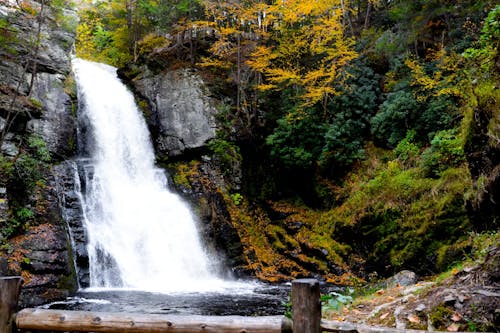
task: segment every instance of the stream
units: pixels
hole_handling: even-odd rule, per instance
[[[285,311],[285,305],[288,301],[290,286],[284,284],[280,285],[270,285],[260,284],[251,289],[236,289],[225,292],[195,292],[171,293],[167,294],[132,290],[115,289],[87,291],[83,290],[64,301],[47,304],[41,308],[48,309],[82,310],[87,311],[163,314],[198,315],[236,315],[249,316],[282,315]]]

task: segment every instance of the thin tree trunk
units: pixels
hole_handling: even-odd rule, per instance
[[[41,39],[41,29],[45,19],[44,14],[45,4],[45,0],[41,0],[41,8],[39,14],[37,33],[35,41],[36,45],[32,48],[31,47],[31,52],[26,59],[26,62],[24,66],[21,74],[18,81],[14,94],[10,103],[8,113],[6,118],[5,125],[3,130],[0,134],[0,155],[1,153],[1,146],[2,146],[6,136],[19,113],[14,111],[15,105],[18,97],[20,93],[20,89],[25,76],[27,74],[30,63],[31,60],[32,64],[32,74],[28,91],[28,96],[30,95],[34,84],[34,78],[36,74],[37,66],[37,57],[40,49]]]
[[[371,1],[368,1],[366,14],[364,24],[364,29],[367,29],[369,24],[370,17],[372,6],[373,6]]]

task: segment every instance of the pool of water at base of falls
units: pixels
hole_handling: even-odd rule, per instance
[[[46,309],[56,309],[107,312],[141,313],[158,314],[201,315],[237,315],[248,316],[281,315],[285,313],[285,305],[288,301],[290,290],[290,286],[286,284],[273,285],[259,284],[250,290],[241,290],[234,292],[229,291],[225,292],[167,293],[161,293],[119,289],[97,290],[81,290],[75,295],[63,301],[55,302],[41,306]]]

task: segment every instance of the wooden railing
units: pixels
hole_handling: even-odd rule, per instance
[[[57,331],[89,332],[128,333],[180,332],[185,333],[207,332],[238,333],[264,332],[275,333],[281,332],[314,333],[320,333],[321,311],[319,281],[312,279],[300,279],[292,282],[293,321],[284,316],[265,316],[255,317],[233,316],[192,316],[125,313],[111,313],[82,311],[50,310],[35,308],[26,308],[16,313],[17,304],[22,280],[18,277],[0,277],[0,289],[1,293],[0,304],[0,333],[12,333],[18,330]]]
[[[293,321],[283,316],[266,316],[254,317],[232,316],[192,316],[122,313],[114,313],[37,309],[29,308],[16,312],[17,305],[22,279],[18,277],[0,277],[0,333],[14,333],[18,330],[33,330],[37,331],[131,333],[158,333],[162,332],[183,333],[213,332],[226,333],[278,333],[282,332],[305,333],[335,332],[340,333],[422,333],[427,331],[410,330],[382,327],[375,327],[358,324],[321,320],[321,307],[319,281],[312,279],[300,279],[292,282]]]

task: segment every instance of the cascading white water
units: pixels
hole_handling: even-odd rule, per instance
[[[155,159],[148,131],[141,113],[136,106],[133,96],[117,77],[115,68],[79,59],[73,59],[73,67],[77,81],[80,109],[88,117],[95,144],[91,158],[94,170],[84,196],[84,206],[89,243],[88,247],[90,266],[90,288],[129,288],[156,291],[185,291],[216,290],[225,284],[210,271],[214,264],[203,250],[192,215],[186,204],[176,195],[168,190],[165,174],[155,166]]]

